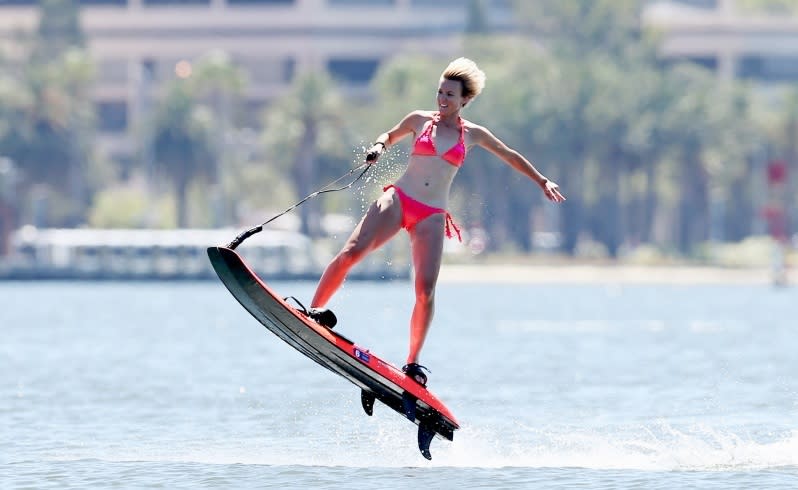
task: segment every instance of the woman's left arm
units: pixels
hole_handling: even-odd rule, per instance
[[[557,184],[544,176],[532,163],[517,151],[509,147],[484,127],[474,125],[470,130],[471,140],[474,144],[484,148],[497,156],[517,171],[525,175],[537,183],[541,188],[548,199],[554,202],[562,202],[566,199],[561,193]]]

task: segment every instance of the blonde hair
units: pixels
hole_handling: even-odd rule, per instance
[[[452,61],[442,73],[441,78],[449,80],[460,81],[462,86],[462,96],[468,98],[473,98],[479,95],[484,87],[486,78],[485,74],[477,65],[474,61],[464,57],[460,57]]]

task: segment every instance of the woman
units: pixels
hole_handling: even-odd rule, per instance
[[[432,319],[434,307],[434,294],[441,264],[444,234],[451,237],[453,231],[459,236],[459,230],[446,210],[451,183],[465,158],[468,148],[475,145],[483,147],[538,184],[548,199],[557,203],[565,200],[557,185],[545,177],[523,156],[506,145],[485,128],[460,117],[460,111],[482,91],[486,76],[470,59],[460,58],[450,63],[441,75],[437,97],[438,111],[417,110],[408,114],[393,128],[379,136],[366,155],[366,163],[375,163],[388,148],[410,135],[414,135],[414,143],[405,173],[393,184],[386,186],[382,195],[372,204],[343,247],[323,272],[311,305],[310,316],[320,322],[334,325],[334,314],[322,309],[342,284],[349,270],[370,252],[381,246],[403,227],[409,233],[414,271],[416,300],[410,321],[410,338],[409,353],[403,371],[425,386],[428,378],[417,361]]]

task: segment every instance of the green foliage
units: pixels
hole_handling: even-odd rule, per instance
[[[78,17],[78,7],[74,2],[65,0],[46,0],[42,5],[37,35],[28,42],[29,58],[19,61],[7,60],[0,81],[0,154],[12,158],[22,175],[22,209],[34,186],[46,185],[59,195],[53,199],[64,203],[50,209],[49,220],[58,225],[76,225],[81,223],[92,191],[87,180],[87,173],[92,157],[91,140],[93,136],[94,120],[93,105],[87,90],[94,76],[93,63],[82,46],[83,42]]]
[[[295,190],[287,184],[284,174],[276,171],[269,166],[269,162],[256,162],[241,168],[240,184],[236,190],[239,195],[243,197],[242,201],[246,208],[280,210],[286,208],[293,202],[297,200]]]
[[[579,58],[598,52],[609,53],[621,59],[626,56],[631,47],[639,47],[633,42],[641,40],[642,33],[639,20],[639,10],[642,3],[638,0],[536,0],[532,2],[518,2],[518,16],[520,21],[535,38],[541,39],[556,52]]]
[[[329,180],[339,176],[353,166],[349,152],[352,144],[347,113],[342,96],[333,80],[327,74],[309,73],[296,79],[289,93],[267,109],[264,115],[264,126],[262,140],[269,164],[289,175],[297,199],[307,196]],[[320,234],[321,206],[320,200],[312,200],[299,208],[302,232],[316,237]]]
[[[191,91],[199,97],[210,97],[217,94],[221,97],[240,95],[246,86],[246,77],[242,70],[234,64],[228,53],[220,50],[213,50],[199,57],[194,66],[189,82],[193,87]]]
[[[345,116],[345,103],[333,80],[328,75],[321,73],[310,73],[297,78],[288,94],[278,100],[265,111],[262,141],[273,163],[286,170],[294,167],[301,151],[316,151],[341,158],[346,158],[350,137]],[[309,148],[307,143],[313,143]]]
[[[434,58],[424,55],[401,55],[394,58],[389,62],[380,67],[372,83],[376,98],[373,107],[379,107],[379,112],[370,108],[370,116],[365,123],[371,130],[381,132],[388,129],[396,124],[408,113],[416,108],[429,107],[434,107],[438,80],[445,64],[448,60],[444,58]]]
[[[32,55],[35,62],[46,63],[51,59],[60,57],[66,49],[83,48],[85,42],[84,35],[80,23],[80,8],[78,0],[40,0],[40,18],[37,30],[37,34]]]
[[[656,37],[640,29],[638,1],[591,0],[519,2],[519,14],[529,38],[513,39],[479,36],[465,46],[468,55],[476,59],[488,74],[488,84],[469,116],[493,130],[500,138],[538,164],[540,169],[559,183],[569,200],[562,206],[561,227],[564,252],[580,254],[578,242],[588,236],[598,240],[611,256],[617,256],[625,240],[652,241],[656,215],[678,215],[675,229],[666,240],[687,253],[691,243],[707,238],[710,196],[722,196],[748,175],[752,152],[760,145],[751,93],[738,85],[721,85],[712,73],[688,66],[664,66],[656,59]],[[530,231],[519,225],[528,222],[530,210],[537,201],[529,197],[535,190],[508,172],[484,172],[482,158],[470,156],[471,164],[461,171],[468,191],[490,196],[501,195],[509,204],[488,198],[484,204],[485,220],[501,222],[490,234],[501,238],[503,229],[526,250]],[[736,236],[743,232],[739,228],[729,232]]]
[[[154,201],[142,188],[132,186],[105,188],[96,194],[88,215],[88,225],[97,228],[139,228],[143,226],[148,226],[158,228],[169,228],[174,227],[176,220],[173,201],[168,195]]]
[[[15,159],[24,170],[28,179],[33,182],[63,183],[78,162],[87,158],[87,141],[92,136],[93,118],[92,105],[84,88],[93,76],[93,66],[83,51],[70,50],[45,64],[29,64],[23,67],[24,72],[22,77],[7,76],[0,80],[0,113],[5,121],[0,130],[0,151]]]
[[[735,6],[741,13],[756,13],[774,15],[794,15],[798,14],[798,3],[793,0],[736,0]]]
[[[747,85],[719,82],[714,74],[692,65],[666,64],[657,56],[657,37],[640,26],[638,0],[542,0],[515,3],[522,28],[513,34],[491,33],[484,21],[487,1],[468,1],[468,27],[461,54],[475,59],[488,75],[486,91],[464,110],[464,117],[486,127],[560,184],[569,201],[557,208],[544,203],[539,189],[485,151],[473,150],[457,178],[450,205],[460,223],[487,227],[491,250],[531,250],[533,231],[560,231],[565,254],[617,257],[642,244],[635,261],[656,261],[675,250],[686,256],[707,248],[711,227],[721,221],[724,236],[737,241],[751,234],[761,200],[750,178],[768,152],[798,162],[798,94],[777,105],[763,103]],[[173,192],[152,205],[141,191],[117,188],[100,193],[93,201],[90,222],[98,226],[139,226],[149,222],[214,225],[260,208],[283,209],[361,162],[363,148],[413,109],[434,109],[438,78],[449,59],[422,53],[402,53],[382,63],[372,84],[370,98],[344,96],[336,82],[323,74],[302,73],[287,92],[264,110],[262,132],[256,137],[245,136],[236,119],[247,78],[225,52],[213,51],[193,62],[190,76],[167,85],[148,128],[159,179],[169,182]],[[27,188],[49,186],[48,200],[57,205],[65,223],[76,221],[93,190],[114,178],[114,171],[92,157],[93,115],[88,93],[94,69],[84,49],[74,0],[47,0],[29,63],[0,62],[0,155],[11,157],[22,171]],[[298,209],[306,233],[318,234],[321,211],[357,209],[367,193],[404,167],[409,139],[385,155],[366,190],[311,200]],[[737,0],[739,10],[784,13],[796,3],[774,0]],[[711,214],[719,202],[728,214],[720,218]],[[85,178],[89,168],[102,170],[100,177]]]
[[[184,80],[177,80],[168,87],[167,93],[156,111],[152,146],[159,173],[166,177],[174,186],[177,203],[177,216],[178,226],[185,227],[188,223],[187,194],[189,186],[196,177],[215,178],[218,147],[214,146],[213,129],[213,113],[206,107],[198,104],[190,86]]]
[[[764,267],[770,265],[773,258],[775,244],[769,236],[751,236],[738,242],[721,243],[709,242],[700,243],[696,248],[695,257],[699,261],[725,267]]]
[[[651,242],[658,216],[678,216],[670,234],[659,238],[666,247],[676,246],[688,254],[691,244],[707,238],[710,198],[728,198],[750,173],[750,160],[762,136],[756,124],[755,102],[749,90],[736,84],[721,85],[712,73],[690,66],[664,66],[656,59],[654,37],[639,27],[638,1],[560,1],[520,2],[519,13],[526,22],[528,34],[502,36],[477,34],[466,36],[463,54],[476,60],[488,75],[486,90],[464,112],[464,117],[484,126],[535,163],[547,175],[560,183],[568,198],[559,219],[565,252],[576,255],[598,248],[615,258],[627,242]],[[488,227],[492,250],[504,249],[506,238],[527,252],[531,247],[531,222],[542,199],[537,188],[485,152],[473,151],[459,174],[452,198],[462,221]],[[434,91],[440,71],[448,60],[421,55],[400,55],[381,67],[373,83],[378,111],[366,107],[368,135],[390,128],[410,110],[434,107]],[[744,226],[728,222],[730,236],[745,234]],[[591,236],[598,246],[579,245]],[[752,207],[752,202],[738,206],[742,212]]]
[[[661,266],[667,264],[669,261],[668,257],[659,248],[654,245],[648,244],[644,244],[631,250],[628,254],[624,256],[624,261],[629,264],[652,266]]]

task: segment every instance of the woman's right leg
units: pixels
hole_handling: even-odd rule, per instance
[[[394,190],[390,189],[386,192],[372,204],[351,235],[342,249],[329,264],[322,275],[311,303],[311,308],[322,308],[340,287],[350,269],[361,260],[370,252],[378,248],[391,238],[401,229],[402,221],[401,203]]]

